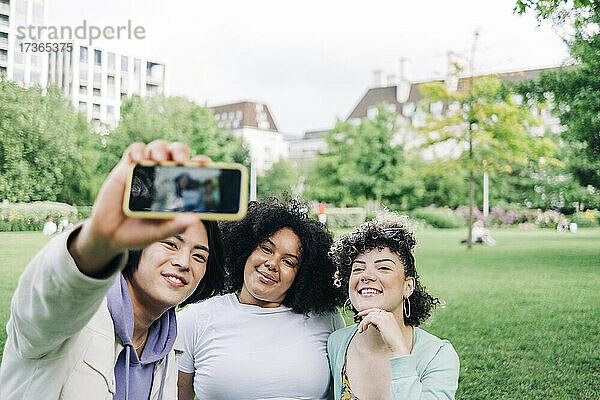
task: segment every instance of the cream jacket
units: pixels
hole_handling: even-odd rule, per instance
[[[81,273],[67,250],[68,232],[54,238],[36,255],[23,272],[12,300],[10,318],[6,328],[8,336],[0,368],[0,400],[56,400],[111,400],[115,392],[114,366],[123,347],[119,338],[115,336],[113,323],[107,305],[105,296],[116,275],[108,279],[94,279]],[[177,366],[175,351],[171,350],[168,356],[168,363],[163,359],[156,364],[150,400],[158,400],[161,379],[166,363],[167,369],[162,400],[177,400]],[[126,259],[123,255],[116,271],[124,267]]]

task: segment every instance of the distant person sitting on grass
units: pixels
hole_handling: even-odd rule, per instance
[[[196,216],[184,214],[172,220],[159,221],[128,218],[123,212],[122,205],[128,173],[132,164],[144,161],[184,163],[189,160],[189,149],[184,144],[156,141],[145,146],[139,142],[130,146],[104,183],[94,205],[91,218],[70,232],[58,235],[34,257],[22,274],[12,300],[11,314],[6,329],[8,335],[0,368],[0,400],[44,399],[53,400],[97,399],[134,400],[177,400],[177,366],[174,349],[177,332],[175,306],[209,297],[222,289],[224,276],[222,267],[223,247],[218,227],[214,221],[200,221]],[[196,161],[207,162],[206,157]]]
[[[417,327],[429,317],[434,306],[439,304],[439,300],[431,296],[419,281],[412,250],[417,241],[399,216],[390,216],[365,223],[337,242],[331,251],[338,269],[337,275],[338,283],[348,290],[348,301],[355,311],[357,324],[337,331],[331,334],[328,341],[328,354],[334,384],[333,399],[382,399],[405,400],[430,399],[453,399],[458,386],[459,368],[459,358],[448,340],[443,340]]]
[[[485,227],[483,221],[479,220],[473,224],[472,235],[472,239],[473,243],[480,243],[485,244],[491,246],[495,246],[498,242],[492,238],[489,232]],[[468,239],[463,239],[460,243],[466,243]]]

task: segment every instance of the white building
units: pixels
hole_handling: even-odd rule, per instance
[[[307,131],[303,136],[298,138],[288,139],[289,147],[289,158],[295,160],[313,160],[317,159],[320,153],[325,153],[328,149],[326,138],[329,130],[320,130],[318,131]]]
[[[345,120],[358,125],[363,118],[375,118],[378,112],[377,105],[381,103],[386,103],[386,108],[398,116],[399,133],[394,138],[408,149],[415,148],[424,143],[424,138],[414,131],[414,127],[419,127],[425,124],[426,113],[418,107],[420,101],[424,98],[419,88],[420,84],[428,82],[444,82],[452,90],[462,91],[470,84],[472,80],[484,77],[493,77],[502,81],[513,82],[519,82],[530,79],[537,80],[542,72],[556,69],[548,68],[505,72],[469,77],[457,77],[451,72],[452,62],[450,53],[447,78],[438,80],[415,82],[410,80],[410,63],[405,59],[400,59],[398,75],[387,75],[387,80],[382,70],[374,71],[372,86],[368,88]],[[319,152],[327,152],[326,131],[316,132],[306,132],[302,139],[291,142],[290,156],[294,159],[315,159]],[[443,143],[421,150],[422,156],[426,159],[453,157],[457,156],[462,150],[453,143]],[[562,129],[559,120],[547,109],[543,109],[539,115],[542,120],[542,126],[532,129],[532,134],[542,134],[546,128],[558,133]],[[435,115],[441,115],[453,106],[440,103],[431,104],[429,111]]]
[[[46,83],[47,69],[48,64],[47,59],[48,53],[37,51],[25,51],[27,44],[18,38],[16,34],[18,26],[41,25],[46,25],[45,0],[0,0],[0,74],[5,74],[8,79],[21,82],[26,85],[39,83],[44,87]]]
[[[53,84],[61,87],[66,98],[72,101],[74,107],[88,116],[88,120],[104,122],[113,127],[117,124],[120,118],[120,109],[121,101],[133,95],[138,95],[142,97],[158,94],[168,95],[168,83],[165,64],[156,61],[109,51],[95,47],[73,42],[72,52],[59,51],[50,53],[48,63],[48,84]]]
[[[267,105],[263,103],[247,101],[210,107],[219,126],[228,130],[238,137],[242,137],[249,149],[252,166],[260,176],[282,157],[287,158],[289,154],[289,146],[283,135],[279,131],[276,125]]]
[[[7,79],[19,82],[26,86],[39,83],[43,88],[50,84],[60,86],[65,97],[69,99],[77,110],[84,112],[90,121],[103,122],[113,127],[119,122],[121,100],[136,94],[142,97],[157,94],[168,95],[168,84],[165,64],[155,60],[112,52],[69,39],[55,41],[41,40],[21,36],[24,28],[47,26],[46,0],[0,0],[0,74],[5,74]],[[59,51],[40,50],[35,47],[39,44],[58,43]]]

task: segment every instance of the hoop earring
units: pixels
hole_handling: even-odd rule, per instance
[[[348,302],[350,302],[350,298],[348,298],[345,302],[343,306],[343,311],[344,315],[345,315],[349,318],[354,318],[354,316],[349,315],[347,311]]]
[[[339,270],[336,270],[334,274],[333,286],[336,288],[340,288],[341,286],[341,280],[339,276]]]
[[[406,306],[402,307],[404,308],[404,313],[406,318],[409,318],[411,314],[410,305],[410,301],[408,297],[404,298],[408,304],[407,308]],[[403,300],[403,306],[405,302]],[[407,311],[408,308],[408,313]]]

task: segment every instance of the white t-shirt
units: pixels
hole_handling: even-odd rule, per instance
[[[194,374],[194,389],[198,399],[230,399],[234,400],[253,399],[327,399],[329,393],[330,375],[326,349],[328,336],[332,331],[346,326],[339,312],[329,314],[306,317],[283,305],[276,308],[263,308],[252,305],[240,304],[235,293],[211,298],[199,303],[190,305],[177,314],[179,335],[185,350],[178,360],[179,371]]]

